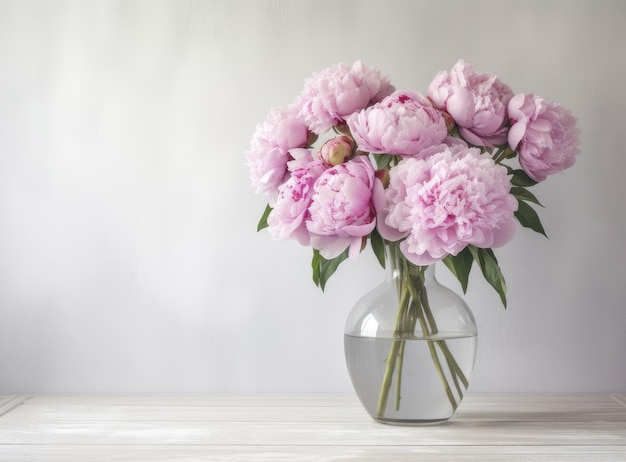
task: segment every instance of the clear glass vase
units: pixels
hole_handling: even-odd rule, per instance
[[[347,319],[344,340],[347,367],[355,390],[362,404],[373,419],[382,423],[401,425],[418,425],[445,421],[451,417],[458,407],[469,384],[469,379],[474,365],[477,342],[477,328],[473,315],[462,298],[436,281],[434,266],[416,266],[406,260],[394,243],[386,246],[386,263],[388,274],[384,282],[363,296],[356,304]]]

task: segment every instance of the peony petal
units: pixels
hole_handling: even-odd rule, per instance
[[[515,150],[523,138],[526,132],[526,124],[520,123],[515,123],[510,129],[508,133],[508,142],[511,148],[511,149]]]
[[[394,242],[407,236],[408,232],[403,233],[395,228],[389,226],[385,221],[388,214],[386,210],[386,199],[385,190],[381,180],[376,177],[373,188],[372,201],[377,214],[376,222],[379,233],[384,239]]]
[[[319,250],[321,256],[324,258],[329,260],[337,257],[350,245],[351,239],[349,238],[334,236],[324,236],[312,235],[310,241],[311,246],[315,249]]]
[[[375,221],[371,221],[371,222],[358,225],[347,225],[343,227],[341,231],[347,235],[355,237],[360,237],[365,236],[372,232],[376,225]]]
[[[460,127],[471,127],[472,125],[475,114],[475,108],[473,95],[468,89],[456,87],[458,88],[454,88],[454,93],[447,99],[446,110]]]
[[[501,247],[511,241],[515,234],[517,230],[517,225],[516,221],[513,216],[509,220],[502,224],[497,228],[493,230],[493,242],[491,247]]]
[[[348,255],[350,259],[356,259],[360,254],[362,248],[363,242],[363,237],[356,237],[351,240],[349,248],[349,255]]]
[[[470,130],[463,127],[459,127],[459,132],[464,139],[471,144],[478,146],[490,146],[490,144],[484,139],[475,134]]]
[[[359,87],[354,89],[345,91],[338,95],[336,101],[336,115],[343,119],[344,117],[353,113],[365,107],[369,101],[371,96],[368,87]]]
[[[408,246],[407,241],[403,241],[400,245],[400,249],[404,256],[412,263],[419,266],[425,266],[433,264],[443,259],[443,258],[439,259],[433,258],[427,251],[421,254],[412,253],[408,250]]]

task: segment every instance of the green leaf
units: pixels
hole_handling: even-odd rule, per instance
[[[387,154],[374,154],[373,156],[375,160],[377,168],[378,169],[385,169],[389,168],[393,161],[395,157],[395,156]]]
[[[520,201],[522,200],[532,202],[542,207],[543,206],[539,201],[534,194],[527,190],[526,188],[518,186],[514,186],[510,188],[510,193],[516,197]]]
[[[543,234],[546,238],[547,236],[544,229],[541,223],[538,215],[534,209],[530,205],[523,201],[518,200],[519,205],[517,211],[514,212],[515,217],[516,217],[522,226],[529,228],[538,233]]]
[[[507,167],[509,174],[512,174],[511,183],[516,186],[521,186],[526,187],[536,185],[538,182],[529,177],[523,170],[519,169],[515,170]]]
[[[313,281],[318,288],[320,284],[320,263],[321,255],[320,255],[318,250],[314,249],[313,252],[312,263]]]
[[[349,250],[347,249],[341,254],[335,258],[329,260],[322,257],[318,250],[314,249],[313,252],[312,264],[313,276],[313,282],[324,291],[327,282],[332,275],[336,270],[341,262],[348,258]]]
[[[318,253],[319,257],[319,282],[318,286],[324,291],[327,282],[338,267],[340,263],[347,259],[349,254],[349,249],[346,249],[342,254],[332,259],[328,260],[323,257]],[[314,275],[315,273],[315,267],[314,269]]]
[[[265,228],[268,227],[267,219],[272,210],[272,209],[268,204],[257,226],[257,232],[260,231]]]
[[[456,256],[448,255],[443,261],[450,271],[454,274],[461,284],[463,292],[466,293],[467,291],[469,276],[473,263],[473,257],[469,249],[466,247],[460,252]]]
[[[385,268],[385,245],[383,239],[375,227],[370,236],[370,240],[373,251],[382,267]]]
[[[506,294],[506,285],[505,280],[497,261],[496,257],[491,249],[478,248],[470,245],[468,247],[474,259],[479,265],[483,275],[487,281],[496,291],[499,295],[505,309],[507,305]]]

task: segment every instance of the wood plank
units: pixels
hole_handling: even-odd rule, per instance
[[[353,395],[146,395],[52,395],[38,396],[18,395],[4,396],[0,404],[6,410],[0,418],[0,461],[34,460],[43,462],[96,460],[101,461],[219,460],[328,461],[354,459],[369,461],[391,460],[450,461],[561,461],[576,462],[600,460],[609,462],[626,461],[626,394],[596,395],[468,395],[452,421],[440,425],[419,427],[401,427],[382,425],[371,420]]]
[[[469,421],[522,421],[545,422],[584,422],[603,421],[626,422],[626,413],[621,405],[608,395],[604,394],[576,395],[557,395],[547,394],[540,395],[469,395],[462,403],[452,420],[460,422]]]
[[[61,395],[34,395],[28,401],[27,405],[60,404],[113,405],[166,405],[189,406],[224,406],[231,407],[244,406],[299,407],[322,406],[344,406],[357,407],[361,406],[356,396],[352,394],[304,395],[285,395],[263,394],[259,395],[229,394],[201,395],[148,395],[114,394],[93,395],[85,394],[65,394]],[[491,408],[500,407],[507,407],[516,403],[526,406],[542,407],[546,405],[555,406],[567,406],[573,403],[584,403],[591,407],[614,407],[621,404],[613,398],[626,395],[614,394],[501,394],[494,395],[468,394],[460,406],[465,408],[472,406],[482,407],[487,403]]]
[[[357,460],[367,462],[379,462],[384,461],[405,462],[418,460],[422,462],[476,461],[493,462],[590,462],[594,461],[613,462],[623,462],[626,458],[626,449],[602,446],[573,447],[551,446],[495,447],[473,446],[391,446],[381,447],[366,445],[355,447],[285,446],[225,446],[200,445],[188,447],[165,445],[134,446],[130,445],[93,446],[55,445],[18,446],[0,446],[0,462],[15,462],[19,460],[28,460],[34,462],[72,462],[97,461],[101,462],[194,461],[206,461],[217,462],[221,461],[256,462],[264,460],[294,462],[308,462]]]
[[[550,422],[458,422],[426,427],[402,427],[381,425],[374,422],[301,422],[297,424],[286,422],[174,422],[167,421],[125,422],[60,421],[52,422],[17,422],[3,418],[0,422],[0,444],[69,444],[90,445],[113,444],[156,444],[271,445],[320,445],[357,446],[365,443],[382,446],[395,445],[550,445],[573,446],[596,445],[626,446],[626,425],[622,422],[561,422],[557,425]]]
[[[260,407],[226,406],[181,406],[171,405],[167,406],[151,405],[136,406],[132,405],[91,406],[87,405],[58,405],[49,404],[38,406],[21,406],[13,410],[9,418],[13,422],[52,422],[56,421],[77,422],[88,420],[93,422],[110,421],[138,421],[237,422],[241,421],[258,422],[323,422],[327,421],[344,422],[355,422],[370,420],[365,410],[358,407],[328,406],[304,407],[280,407],[264,406]]]
[[[0,402],[0,417],[8,413],[22,404],[26,401],[32,397],[29,395],[3,395],[3,399]]]
[[[18,419],[22,421],[85,421],[179,421],[202,422],[219,421],[282,422],[320,422],[324,421],[347,422],[370,421],[362,406],[354,406],[351,399],[339,401],[318,397],[302,397],[290,406],[284,406],[285,400],[265,397],[248,397],[242,402],[239,396],[224,397],[212,405],[188,405],[187,399],[171,400],[169,405],[155,404],[103,404],[109,401],[106,397],[94,397],[99,404],[77,404],[85,401],[82,397],[76,401],[70,397],[61,397],[57,400],[34,397],[12,411],[11,418],[14,422]],[[483,396],[468,396],[452,420],[454,422],[483,421],[588,422],[598,421],[617,422],[626,421],[626,411],[619,403],[604,395],[593,400],[580,396],[558,397],[543,397],[513,396],[508,398]],[[330,405],[333,400],[336,404]]]
[[[90,420],[95,421],[118,420],[225,421],[322,421],[326,420],[341,421],[361,421],[369,419],[363,408],[353,397],[333,396],[278,397],[270,396],[235,396],[209,397],[165,396],[161,398],[154,396],[147,397],[115,396],[81,396],[33,397],[12,412],[12,418],[48,420]],[[462,404],[452,421],[600,421],[626,421],[626,414],[622,405],[607,395],[570,395],[560,396],[544,395],[536,396],[520,395],[498,396],[469,395]]]
[[[626,407],[626,393],[624,394],[614,393],[609,396],[612,398],[612,399],[624,407]]]
[[[137,406],[150,405],[204,406],[243,407],[253,406],[286,407],[335,406],[339,405],[343,406],[362,407],[355,394],[303,395],[286,395],[264,394],[259,395],[233,394],[218,394],[196,395],[192,394],[170,395],[149,395],[115,394],[94,395],[84,394],[64,394],[62,395],[35,395],[29,400],[28,405],[57,404],[116,405],[133,405]]]

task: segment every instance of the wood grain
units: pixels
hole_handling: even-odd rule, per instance
[[[606,395],[469,395],[450,422],[434,426],[400,427],[378,424],[368,417],[354,396],[328,395],[305,396],[243,395],[182,395],[178,396],[88,395],[28,395],[0,396],[0,409],[5,411],[0,418],[0,461],[36,460],[51,461],[243,460],[314,461],[352,460],[394,460],[577,461],[626,461],[626,408],[622,401],[624,394]]]

